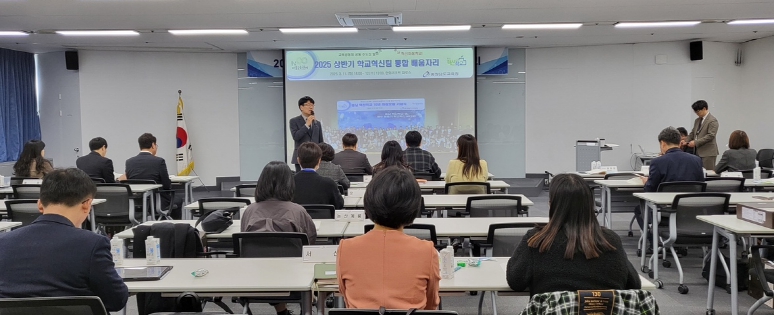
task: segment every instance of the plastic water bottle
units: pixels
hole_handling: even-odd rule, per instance
[[[158,239],[151,236],[146,238],[145,242],[146,250],[146,263],[149,265],[155,265],[159,264],[160,260],[160,243]]]
[[[595,169],[596,163],[596,161],[592,161],[591,164],[590,170],[595,170],[596,168]]]
[[[756,159],[755,163],[755,167],[753,170],[753,179],[756,180],[760,180],[761,178],[761,168],[759,167],[759,163]]]
[[[447,246],[447,248],[440,250],[440,273],[442,279],[454,279],[454,271],[455,267],[454,262],[454,250],[452,246]]]
[[[112,259],[115,265],[122,265],[124,258],[124,244],[123,240],[119,239],[119,238],[115,236],[110,240]]]

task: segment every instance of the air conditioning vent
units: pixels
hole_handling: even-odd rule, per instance
[[[396,26],[402,24],[402,13],[385,13],[383,14],[336,14],[337,19],[341,25],[346,27],[369,26]]]

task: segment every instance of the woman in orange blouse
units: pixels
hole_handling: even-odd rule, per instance
[[[374,222],[374,229],[361,236],[341,241],[338,251],[337,272],[339,288],[348,308],[363,309],[413,309],[436,310],[440,301],[439,292],[440,273],[438,253],[432,243],[403,233],[403,227],[412,224],[420,210],[421,194],[419,186],[410,171],[393,166],[384,169],[375,176],[369,184],[364,195],[364,205],[367,216]]]

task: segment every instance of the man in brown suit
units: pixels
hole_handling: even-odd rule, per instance
[[[716,137],[719,126],[718,120],[709,113],[707,101],[699,100],[692,104],[692,108],[698,117],[695,121],[692,129],[686,140],[681,143],[681,147],[686,146],[689,148],[695,148],[696,153],[702,160],[703,167],[708,170],[714,170],[717,155],[719,154]]]

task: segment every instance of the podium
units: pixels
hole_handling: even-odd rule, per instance
[[[605,144],[604,139],[598,139],[596,140],[577,140],[575,145],[576,151],[576,171],[580,172],[591,171],[591,161],[601,161],[601,152],[611,150],[618,145],[612,144]]]

